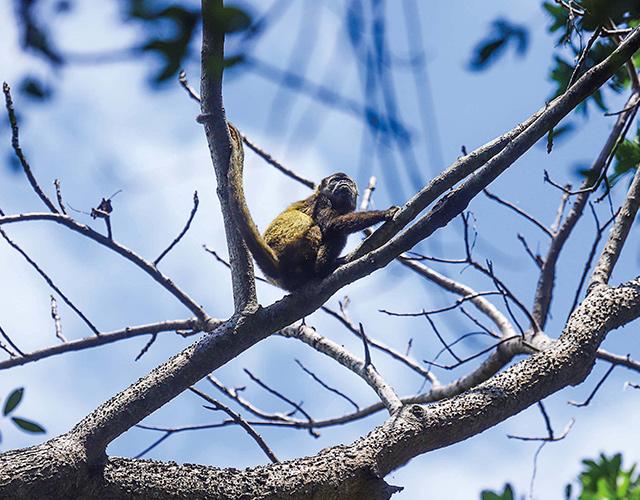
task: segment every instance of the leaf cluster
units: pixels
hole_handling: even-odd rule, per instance
[[[23,400],[24,392],[24,388],[18,388],[11,392],[4,402],[2,414],[5,417],[10,418],[14,425],[25,432],[32,433],[46,433],[45,429],[39,424],[31,420],[21,417],[11,415],[17,408]],[[0,435],[0,443],[1,441],[1,433]]]

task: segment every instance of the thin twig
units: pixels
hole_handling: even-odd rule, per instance
[[[32,172],[31,167],[26,158],[21,148],[19,140],[19,129],[12,99],[10,86],[5,82],[3,84],[3,90],[5,97],[5,103],[12,132],[12,146],[17,157],[28,179],[30,184],[38,196],[51,212],[58,213],[58,211],[52,202],[39,185]]]
[[[617,211],[604,225],[600,226],[595,210],[592,203],[589,203],[596,222],[596,234],[585,263],[583,269],[574,297],[574,299],[567,316],[567,321],[577,306],[579,301],[582,289],[586,280],[597,250],[598,245],[607,227],[614,221],[617,216]]]
[[[25,356],[24,352],[21,351],[4,330],[0,325],[0,334],[15,351],[18,354],[23,357]],[[15,359],[16,354],[10,351],[4,346],[3,345],[3,350],[8,353],[11,357],[13,359]],[[11,361],[11,358],[10,360],[7,361]]]
[[[529,246],[526,240],[522,234],[518,233],[517,236],[518,241],[520,241],[524,248],[528,256],[532,259],[536,266],[540,269],[543,267],[543,260],[539,255],[535,255]]]
[[[285,422],[294,425],[298,428],[308,429],[313,423],[312,421],[310,425],[308,420],[296,420],[287,415],[280,413],[273,413],[267,412],[257,407],[247,400],[241,397],[239,393],[245,389],[245,387],[234,388],[230,388],[221,383],[221,382],[210,374],[206,378],[214,387],[237,403],[241,407],[257,417],[268,421]],[[319,434],[311,428],[310,431],[314,437],[319,437]],[[303,422],[304,426],[297,426],[296,422]]]
[[[265,161],[287,176],[314,190],[315,188],[315,184],[314,182],[299,175],[292,170],[283,165],[283,164],[275,159],[271,155],[251,141],[245,134],[241,134],[243,142],[253,151]]]
[[[434,322],[429,315],[425,315],[425,317],[434,332],[443,346],[450,355],[459,363],[462,361],[461,358],[456,355],[452,349],[446,342],[440,333]]]
[[[565,428],[563,432],[559,436],[551,437],[531,437],[511,435],[507,435],[508,438],[517,440],[526,441],[554,442],[560,441],[566,438],[576,420],[572,418]]]
[[[438,381],[434,374],[420,365],[418,362],[406,355],[374,338],[368,338],[369,345],[387,354],[394,359],[402,363],[420,375],[426,378],[433,384],[437,385]],[[338,320],[342,324],[352,333],[360,338],[359,328],[348,318],[340,314],[326,306],[322,306],[321,310]]]
[[[291,338],[295,338],[302,341],[316,350],[338,362],[362,378],[377,394],[391,415],[395,414],[402,407],[402,403],[392,388],[380,375],[370,362],[365,365],[365,361],[358,358],[341,346],[329,339],[318,334],[314,329],[307,326],[301,326],[297,327],[288,327],[278,332],[280,335]]]
[[[99,336],[93,336],[70,341],[27,353],[17,350],[21,357],[16,357],[0,362],[0,370],[22,365],[60,354],[79,351],[112,343],[125,339],[157,332],[167,332],[181,329],[190,330],[195,332],[204,329],[210,331],[223,322],[216,320],[212,320],[205,324],[193,319],[169,321],[126,328],[110,332],[103,333]],[[0,327],[0,334],[6,337]],[[6,340],[15,348],[12,342],[8,339]]]
[[[153,345],[157,338],[158,333],[156,332],[152,334],[148,342],[143,347],[139,353],[135,358],[134,361],[138,361],[143,355],[147,353],[151,346]]]
[[[540,229],[548,236],[553,238],[553,232],[542,223],[522,209],[516,205],[503,199],[498,196],[491,193],[486,189],[482,190],[486,196],[491,199],[509,208],[515,212],[531,222]]]
[[[200,97],[193,87],[191,87],[187,79],[186,72],[183,70],[181,70],[178,77],[180,85],[182,86],[190,97],[197,102],[200,103]]]
[[[578,407],[583,407],[588,406],[595,395],[617,365],[618,364],[612,363],[608,370],[607,370],[605,374],[597,384],[589,396],[584,402],[580,403],[573,401],[568,401],[568,404]]]
[[[460,306],[467,301],[471,301],[475,298],[492,295],[504,295],[504,291],[484,291],[482,292],[475,292],[471,294],[463,296],[455,301],[453,305],[443,307],[438,309],[430,310],[424,310],[417,312],[402,313],[389,311],[389,310],[381,309],[378,311],[390,316],[403,317],[410,317],[429,316],[452,310]]]
[[[61,190],[61,183],[59,179],[55,179],[54,184],[56,192],[57,201],[60,208],[61,213],[65,214],[66,215],[67,214],[65,206],[63,200]]]
[[[359,330],[361,339],[363,343],[365,356],[364,364],[365,370],[371,363],[371,358],[368,340],[363,327],[362,323],[359,323]]]
[[[176,244],[182,239],[189,229],[197,211],[199,204],[199,200],[198,195],[196,190],[193,196],[193,207],[191,211],[188,219],[183,229],[178,235],[171,243],[153,262],[154,266],[157,266],[167,253],[171,251]]]
[[[515,339],[522,339],[522,336],[518,335],[515,335],[511,337],[504,338],[487,348],[483,349],[480,351],[470,356],[465,358],[461,358],[460,361],[452,365],[442,365],[437,363],[433,360],[423,360],[425,364],[447,370],[452,370],[489,352],[499,347],[504,344],[509,342]]]
[[[244,368],[243,371],[249,376],[251,380],[271,394],[275,396],[279,399],[285,402],[291,406],[297,411],[306,417],[309,422],[313,422],[314,420],[309,413],[304,410],[301,405],[302,403],[299,404],[288,398],[278,391],[272,388],[263,382],[257,377],[252,374],[248,369]]]
[[[632,359],[630,355],[623,356],[611,353],[603,349],[598,349],[596,356],[598,358],[609,362],[615,365],[622,366],[637,372],[640,373],[640,361]]]
[[[58,312],[57,302],[54,296],[52,295],[50,296],[51,312],[51,316],[54,322],[55,335],[61,342],[66,343],[67,341],[62,332],[61,319]]]
[[[4,230],[0,228],[0,234],[10,246],[16,250],[36,271],[45,281],[63,300],[84,322],[95,335],[100,335],[99,330],[94,325],[71,301],[53,282],[51,279],[25,251],[8,237],[8,236]]]
[[[360,408],[359,405],[355,401],[345,394],[337,389],[328,385],[314,373],[303,365],[297,358],[293,361],[295,361],[302,370],[306,373],[315,381],[323,387],[329,391],[341,397],[351,404],[357,412]]]
[[[547,436],[540,438],[509,435],[507,437],[511,439],[515,439],[525,441],[531,441],[554,442],[562,440],[568,435],[575,421],[572,418],[560,436],[555,436],[550,419],[543,403],[539,400],[538,407],[544,420],[545,426],[547,430]]]
[[[372,195],[376,188],[377,180],[375,176],[371,176],[368,183],[367,187],[364,192],[362,197],[362,201],[360,206],[360,210],[364,211],[368,209],[369,207]]]
[[[174,284],[172,280],[159,271],[155,266],[128,248],[107,237],[85,225],[77,222],[68,215],[47,213],[28,213],[5,216],[0,216],[0,225],[12,223],[40,220],[48,220],[62,225],[112,250],[131,262],[149,275],[176,298],[199,319],[206,322],[209,318],[206,312],[192,299],[184,292]]]
[[[589,39],[587,43],[583,49],[579,57],[576,65],[569,80],[567,87],[567,90],[570,89],[577,79],[583,67],[587,57],[587,55],[593,45],[599,37],[602,29],[602,27],[598,26]]]
[[[253,151],[265,161],[289,177],[312,189],[315,189],[315,183],[299,175],[285,166],[264,150],[258,146],[243,133],[241,133],[242,141]],[[191,87],[186,77],[186,73],[182,70],[179,74],[179,81],[181,85],[192,99],[199,103],[200,101],[200,97],[193,87]]]
[[[237,413],[230,408],[199,390],[194,387],[190,387],[189,390],[211,404],[217,409],[223,411],[228,415],[239,425],[243,428],[265,453],[272,463],[278,463],[279,461],[274,453],[259,434],[258,434],[248,422]]]

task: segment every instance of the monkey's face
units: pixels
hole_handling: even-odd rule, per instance
[[[358,193],[356,184],[349,176],[343,173],[336,173],[323,179],[320,184],[319,188],[319,192],[327,197],[331,202],[334,209],[341,213],[347,213],[355,210]]]

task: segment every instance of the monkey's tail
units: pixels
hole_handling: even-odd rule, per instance
[[[244,156],[242,138],[239,132],[232,124],[228,123],[232,146],[230,162],[227,176],[230,195],[229,200],[233,218],[247,246],[261,270],[269,277],[275,278],[279,277],[279,263],[276,255],[273,251],[265,242],[251,216],[245,197],[243,187],[243,164]]]

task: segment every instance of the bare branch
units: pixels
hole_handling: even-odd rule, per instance
[[[190,97],[198,103],[201,103],[200,97],[194,88],[190,86],[186,74],[185,70],[180,70],[178,77],[180,85],[182,86]]]
[[[465,302],[481,297],[492,295],[504,295],[504,292],[500,291],[484,291],[482,292],[474,292],[471,294],[463,296],[455,301],[453,305],[443,307],[438,309],[428,310],[423,310],[420,312],[416,312],[402,313],[389,311],[384,309],[380,309],[379,312],[386,314],[390,316],[405,317],[429,316],[452,310],[461,306]]]
[[[598,382],[589,396],[584,402],[580,403],[573,401],[568,401],[568,404],[578,407],[583,407],[588,406],[595,395],[617,365],[616,363],[612,363],[611,365],[599,382]]]
[[[298,428],[309,428],[313,431],[312,427],[315,423],[315,420],[297,420],[281,413],[270,413],[258,408],[250,402],[239,395],[240,391],[245,389],[244,387],[235,389],[227,387],[212,375],[208,375],[206,378],[211,384],[224,394],[236,402],[241,407],[257,417],[269,421],[280,422],[284,422],[292,424],[298,424],[302,422],[302,426],[295,425]],[[320,436],[315,431],[311,433],[315,437]]]
[[[563,440],[567,436],[576,420],[572,418],[567,425],[563,431],[559,436],[551,437],[528,437],[512,435],[507,435],[508,438],[513,439],[524,441],[532,441],[551,442],[555,442]]]
[[[214,406],[216,409],[224,411],[228,415],[239,425],[243,428],[265,453],[272,463],[278,463],[279,461],[274,453],[259,434],[254,430],[248,422],[230,408],[194,387],[190,387],[190,391],[196,394],[203,399]]]
[[[51,279],[38,265],[24,250],[8,237],[5,231],[0,227],[0,234],[10,246],[16,250],[35,270],[45,281],[51,289],[55,291],[63,300],[84,322],[95,335],[100,335],[99,330],[93,324],[71,301],[53,282]]]
[[[2,363],[10,362],[14,359],[16,359],[16,353],[21,356],[24,356],[24,354],[17,346],[8,335],[0,325],[0,334],[7,342],[11,346],[15,352],[10,351],[7,347],[3,345],[2,348],[4,351],[8,353],[11,358],[9,361],[0,362],[0,367]]]
[[[590,202],[590,206],[596,222],[596,235],[593,242],[583,268],[583,270],[575,293],[573,302],[568,312],[567,320],[578,304],[581,292],[594,259],[598,245],[606,229],[615,219],[618,212],[617,212],[604,223],[601,227],[592,204]]]
[[[363,194],[361,203],[360,208],[361,211],[367,210],[370,204],[371,198],[376,187],[377,180],[375,176],[371,176],[368,184]]]
[[[12,146],[17,157],[28,179],[31,186],[37,195],[52,213],[58,213],[58,211],[47,195],[44,192],[39,185],[33,174],[30,166],[21,148],[19,140],[19,129],[12,99],[10,86],[5,82],[3,84],[3,90],[5,97],[5,103],[12,132]]]
[[[280,392],[272,388],[262,381],[257,377],[251,373],[248,369],[244,368],[243,371],[249,376],[251,380],[271,394],[290,405],[295,409],[295,412],[299,412],[306,417],[308,422],[313,425],[314,420],[308,412],[302,408],[302,403],[297,403],[285,396]],[[318,434],[313,433],[314,437],[318,437]]]
[[[372,365],[371,361],[371,357],[370,353],[368,340],[363,327],[362,323],[359,323],[359,330],[361,339],[363,343],[365,357],[364,362],[364,367],[366,370],[369,365]]]
[[[55,298],[52,294],[50,297],[51,305],[51,316],[54,322],[55,335],[61,342],[66,343],[67,341],[62,332],[61,320],[58,312],[57,303]]]
[[[304,178],[288,168],[274,158],[274,157],[258,146],[243,133],[241,133],[242,140],[246,146],[268,163],[289,177],[312,189],[315,189],[315,183],[312,181]],[[200,98],[195,90],[190,86],[185,73],[182,69],[179,74],[179,82],[191,98],[197,102],[201,102]]]
[[[157,338],[158,333],[153,333],[150,338],[148,342],[143,347],[139,353],[135,358],[134,361],[139,361],[139,359],[141,359],[144,354],[146,354],[151,347],[155,342]]]
[[[599,37],[601,33],[602,27],[598,26],[594,31],[587,43],[580,54],[578,60],[567,85],[567,89],[573,85],[581,71],[583,67],[587,57],[587,55],[593,45]]]
[[[220,30],[216,6],[218,0],[202,0],[202,23],[203,27],[201,60],[202,64],[202,71],[200,95],[201,99],[201,114],[198,120],[203,125],[217,182],[217,192],[220,203],[232,272],[231,274],[235,309],[238,312],[254,308],[257,302],[252,258],[231,216],[230,195],[228,173],[230,168],[242,170],[244,158],[241,139],[236,136],[237,132],[229,128],[224,111],[222,93],[222,79],[224,64],[224,30]]]
[[[38,220],[46,220],[60,224],[112,250],[131,262],[149,275],[159,284],[173,295],[202,321],[206,321],[208,317],[207,313],[186,294],[152,264],[128,248],[108,238],[87,226],[79,223],[67,215],[47,213],[29,213],[13,215],[0,216],[0,226],[6,224]]]
[[[386,383],[371,364],[368,364],[354,356],[341,346],[330,340],[320,335],[311,328],[306,326],[289,327],[282,330],[277,334],[291,338],[295,338],[302,341],[316,350],[330,357],[358,375],[366,381],[374,390],[378,395],[388,410],[390,414],[394,414],[402,407],[402,403],[391,387]]]
[[[611,353],[603,349],[598,349],[596,356],[599,359],[605,360],[615,365],[622,366],[640,373],[640,361],[637,361],[631,358],[630,355],[622,356]]]
[[[193,207],[191,211],[188,219],[183,229],[175,239],[171,243],[153,262],[154,266],[157,266],[164,257],[184,236],[189,229],[197,211],[199,204],[199,200],[198,195],[196,190],[193,196]]]
[[[584,180],[571,209],[560,229],[556,232],[547,252],[536,288],[536,293],[534,298],[532,314],[543,329],[546,323],[553,294],[557,260],[565,244],[583,213],[585,206],[592,191],[592,187],[598,185],[594,183],[591,187],[592,179],[603,176],[617,146],[623,139],[630,124],[635,116],[638,108],[634,108],[618,117],[604,145],[590,170],[590,175]],[[627,104],[632,104],[640,102],[640,93],[634,92],[628,99]]]
[[[100,346],[142,335],[186,329],[196,331],[210,331],[222,322],[218,320],[211,320],[207,323],[202,323],[195,319],[187,319],[161,322],[133,327],[127,327],[123,329],[110,332],[105,332],[98,336],[87,337],[82,339],[69,341],[39,350],[28,353],[20,351],[7,339],[20,355],[0,362],[0,370],[22,365],[60,354],[77,351]]]
[[[314,373],[303,365],[298,359],[293,360],[298,364],[298,366],[314,380],[323,387],[329,391],[339,396],[344,399],[352,405],[357,412],[360,408],[359,405],[355,401],[345,394],[337,389],[328,385]]]
[[[608,283],[616,263],[621,253],[636,216],[640,203],[640,168],[637,168],[633,179],[625,200],[617,216],[607,242],[603,250],[599,260],[595,267],[589,286],[591,288],[599,284],[606,284]]]
[[[312,189],[315,189],[315,183],[312,181],[301,176],[278,161],[263,149],[258,146],[244,134],[241,134],[243,142],[254,152],[265,161],[287,176],[304,185]]]
[[[522,234],[518,233],[517,238],[523,246],[527,254],[533,261],[536,266],[541,269],[544,263],[543,259],[539,255],[535,255],[529,246],[526,240]]]
[[[482,190],[486,196],[491,199],[509,208],[513,211],[520,215],[531,222],[540,229],[548,236],[553,239],[553,232],[542,223],[522,209],[516,205],[503,199],[498,196],[491,193],[486,189]]]
[[[394,359],[402,363],[420,375],[426,378],[433,384],[438,384],[437,379],[433,373],[423,367],[417,362],[406,354],[403,354],[399,351],[374,338],[368,338],[369,345],[387,354]],[[348,318],[323,305],[322,310],[342,323],[350,332],[359,337],[359,328]]]
[[[56,192],[57,201],[60,208],[61,213],[66,215],[67,214],[65,206],[63,200],[61,190],[61,184],[59,179],[55,179],[54,184]]]
[[[399,259],[402,264],[445,289],[451,292],[464,297],[469,297],[469,301],[481,312],[487,316],[497,327],[500,331],[502,335],[506,337],[515,335],[515,330],[509,321],[492,303],[481,296],[473,289],[461,283],[455,281],[422,264],[418,263],[403,255]]]

